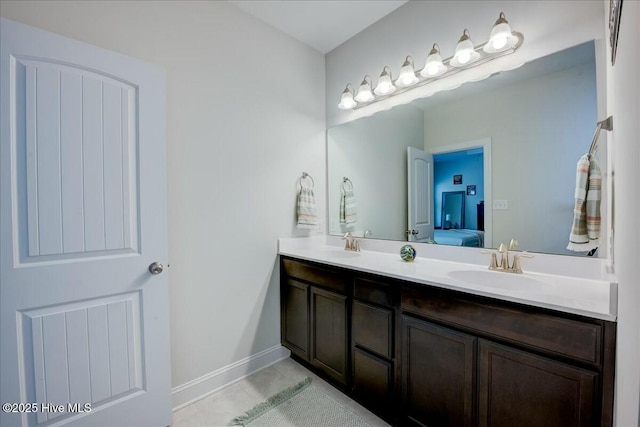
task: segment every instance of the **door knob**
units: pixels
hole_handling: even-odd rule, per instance
[[[150,273],[155,275],[159,274],[163,272],[163,265],[159,262],[154,262],[149,265],[148,269]]]
[[[406,230],[405,233],[408,237],[409,234],[414,235],[420,234],[419,233],[419,231],[414,229],[410,230]]]

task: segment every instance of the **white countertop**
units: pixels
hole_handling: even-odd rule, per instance
[[[331,236],[318,236],[305,238],[279,238],[279,254],[316,262],[438,287],[539,307],[615,322],[617,314],[617,284],[604,280],[526,271],[526,260],[523,260],[523,274],[519,274],[491,271],[485,266],[472,263],[456,262],[424,256],[420,257],[421,249],[427,253],[432,249],[412,242],[419,254],[413,262],[404,262],[399,255],[399,248],[407,242],[384,242],[364,241],[362,252],[353,252],[345,251],[339,238]],[[376,250],[366,250],[367,245]]]

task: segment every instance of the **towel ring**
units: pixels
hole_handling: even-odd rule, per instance
[[[309,178],[311,181],[311,187],[309,188],[313,189],[315,185],[314,181],[312,177],[312,176],[305,172],[303,172],[301,177],[300,178],[299,176],[298,183],[302,189],[304,187],[302,181],[307,178]]]
[[[342,190],[343,193],[347,191],[353,191],[353,185],[350,179],[346,177],[343,177]],[[348,184],[350,188],[347,187],[347,183]]]

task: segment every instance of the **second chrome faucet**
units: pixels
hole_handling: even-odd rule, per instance
[[[481,251],[481,253],[490,254],[491,258],[489,268],[490,270],[507,272],[519,274],[523,273],[520,262],[520,258],[533,258],[533,256],[525,252],[520,252],[514,255],[511,264],[509,261],[509,251],[514,251],[518,243],[519,242],[512,238],[508,247],[503,242],[499,246],[497,252],[491,251]],[[501,254],[501,259],[499,264],[497,260],[497,253]]]

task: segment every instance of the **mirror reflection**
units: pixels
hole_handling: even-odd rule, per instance
[[[589,148],[597,120],[598,89],[597,85],[595,43],[589,42],[533,61],[515,70],[496,74],[485,80],[466,84],[458,88],[331,128],[328,132],[328,184],[329,234],[340,235],[348,231],[361,236],[369,229],[373,238],[394,240],[435,241],[439,244],[493,248],[516,237],[522,250],[557,254],[584,255],[566,250],[573,216],[576,162]],[[350,224],[340,220],[341,187],[346,177],[351,183],[352,201],[358,216]],[[409,160],[408,151],[421,154],[419,163]]]

